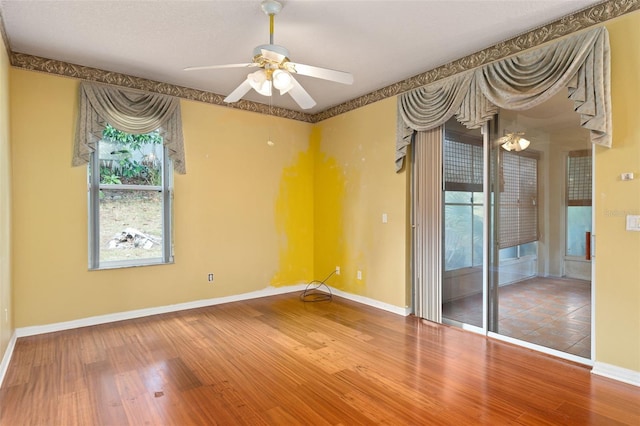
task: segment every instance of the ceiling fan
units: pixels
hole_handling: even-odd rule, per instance
[[[285,47],[273,44],[274,24],[274,16],[282,10],[282,4],[274,0],[266,0],[261,3],[262,10],[270,17],[270,39],[269,44],[257,46],[253,52],[252,62],[235,64],[189,67],[183,70],[188,71],[229,68],[260,68],[248,74],[246,80],[242,83],[225,98],[223,102],[232,103],[238,101],[252,88],[264,96],[271,96],[274,88],[278,90],[282,96],[287,92],[302,109],[309,109],[316,105],[315,101],[293,76],[293,74],[303,75],[345,84],[353,84],[353,75],[347,72],[335,70],[297,63],[290,61],[288,51]]]
[[[505,135],[497,140],[497,144],[501,145],[504,150],[509,151],[521,151],[526,149],[530,145],[530,141],[522,137],[526,133],[522,132],[506,132]]]

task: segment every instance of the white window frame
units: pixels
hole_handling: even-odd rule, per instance
[[[173,211],[172,207],[173,193],[173,168],[168,149],[163,146],[162,178],[162,184],[158,186],[146,185],[100,184],[99,151],[100,142],[97,142],[95,151],[91,155],[88,171],[88,213],[89,217],[88,224],[88,252],[89,270],[97,270],[165,264],[170,264],[174,262],[172,225],[173,221]],[[100,189],[116,189],[148,191],[157,191],[163,193],[162,214],[162,257],[100,262]]]

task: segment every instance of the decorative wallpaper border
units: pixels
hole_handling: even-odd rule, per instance
[[[313,115],[310,114],[243,100],[230,104],[223,102],[225,96],[210,92],[155,81],[119,73],[64,62],[21,53],[13,52],[11,56],[11,64],[16,67],[34,71],[38,71],[123,87],[157,93],[213,104],[254,112],[301,121],[313,123]]]
[[[248,111],[311,123],[316,123],[375,102],[418,88],[433,82],[507,57],[517,53],[621,16],[640,9],[640,0],[607,0],[510,39],[442,66],[433,69],[380,89],[315,114],[310,114],[244,100],[231,104],[223,103],[224,96],[214,93],[170,84],[103,70],[15,52],[10,53],[11,64],[15,67],[142,90]],[[1,14],[0,15],[0,31],[9,49]]]
[[[318,122],[349,111],[423,86],[438,80],[493,62],[573,33],[640,9],[640,0],[608,0],[569,15],[544,26],[532,30],[452,62],[394,84],[385,87],[360,97],[328,109],[314,115],[314,122]]]

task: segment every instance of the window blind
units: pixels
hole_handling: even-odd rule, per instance
[[[452,131],[446,131],[444,143],[444,185],[446,191],[459,191],[482,192],[483,180],[483,155],[482,140],[465,135]]]
[[[567,206],[592,206],[592,159],[590,150],[571,151],[568,156],[567,173]]]
[[[500,194],[498,244],[499,248],[507,248],[532,242],[538,240],[537,175],[537,156],[506,152],[501,152],[502,159],[501,164],[501,174],[502,186]]]

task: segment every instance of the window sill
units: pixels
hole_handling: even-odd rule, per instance
[[[580,262],[585,263],[589,263],[592,261],[590,260],[585,259],[585,255],[577,256],[565,255],[564,260],[567,261]]]
[[[162,265],[167,265],[174,264],[173,256],[168,262],[165,262],[161,259],[146,259],[133,261],[129,260],[123,261],[115,261],[105,262],[97,268],[89,268],[89,271],[95,271],[117,269],[142,267]]]

